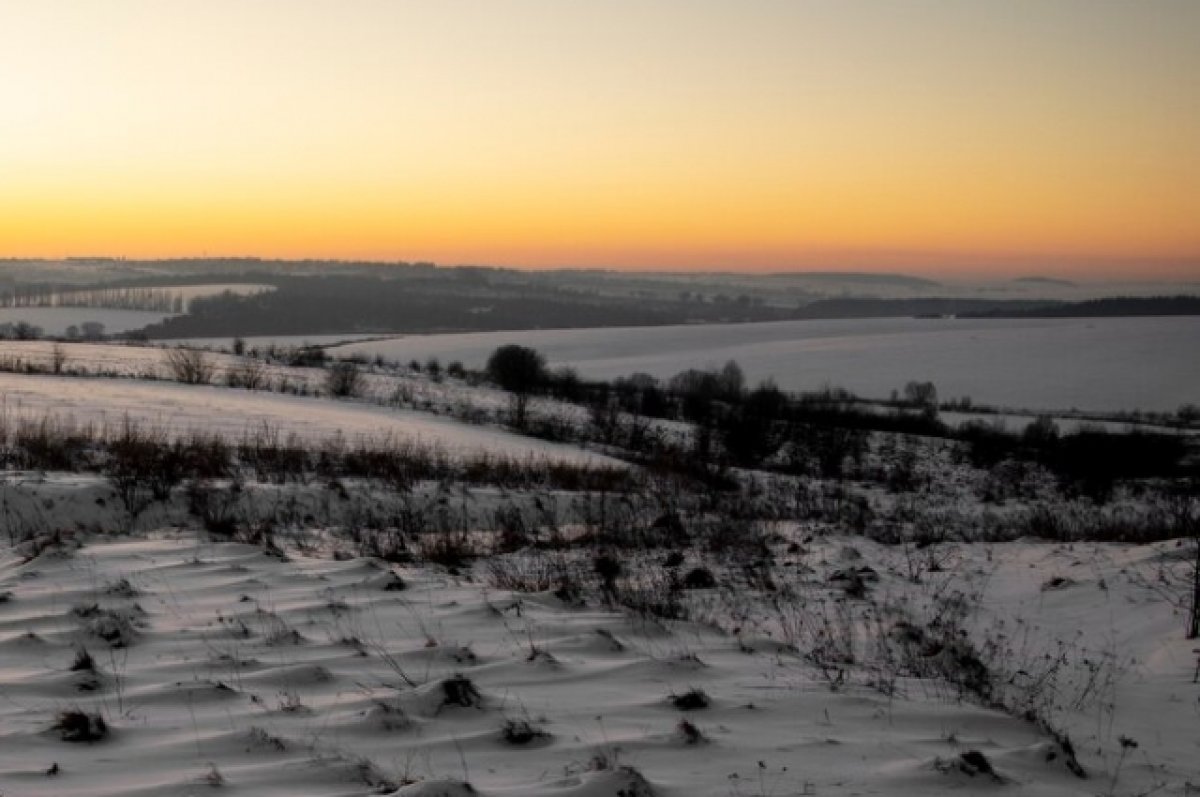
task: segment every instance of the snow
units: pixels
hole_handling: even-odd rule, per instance
[[[1184,794],[1200,775],[1200,737],[1195,731],[1194,653],[1178,631],[1178,617],[1126,575],[1166,553],[1155,547],[1045,545],[965,546],[957,551],[961,573],[981,572],[981,626],[1022,629],[1024,652],[1035,663],[1060,640],[1112,655],[1131,669],[1117,685],[1098,684],[1098,707],[1059,712],[1092,779],[1079,780],[1065,768],[1061,751],[1031,724],[964,700],[934,683],[901,679],[891,694],[851,682],[836,690],[787,646],[748,632],[733,636],[702,625],[643,621],[597,606],[571,607],[549,594],[513,594],[432,569],[395,569],[371,560],[265,554],[261,548],[170,533],[84,539],[82,546],[24,561],[8,551],[0,568],[0,779],[7,795],[174,795],[207,793],[217,778],[232,792],[259,795],[366,795],[411,782],[394,793],[612,797],[627,793],[688,796],[984,793],[998,788],[1029,795],[1133,794],[1160,783],[1164,794]],[[888,575],[889,552],[853,539],[831,539],[815,547],[806,560],[818,569],[835,565],[850,545],[884,575],[878,591],[927,598],[947,584],[971,582],[951,576],[920,588]],[[50,729],[58,712],[75,708],[106,716],[110,735],[96,743],[67,743]],[[114,649],[88,630],[92,604],[130,620],[129,646]],[[442,681],[460,674],[479,690],[479,706],[447,705]],[[545,735],[516,746],[502,738],[506,721],[526,721]],[[982,751],[1002,780],[960,770],[961,753]],[[712,699],[708,708],[679,712],[669,698],[699,688]],[[1121,735],[1138,741],[1108,793]],[[95,656],[98,674],[67,669],[81,644]],[[1043,582],[1052,571],[1073,577],[1067,588],[1046,592]],[[703,736],[693,745],[678,728],[685,719]],[[386,591],[393,569],[409,585],[405,591]]]
[[[976,542],[975,532],[1006,540],[1004,517],[1041,505],[1085,526],[1102,511],[1083,498],[1063,498],[1046,472],[1025,474],[1017,497],[982,497],[989,475],[960,463],[950,443],[871,435],[870,466],[912,451],[914,492],[895,491],[883,482],[754,479],[770,518],[731,526],[734,533],[762,534],[773,587],[756,586],[750,571],[764,565],[694,543],[682,550],[686,564],[711,564],[717,586],[686,591],[693,621],[674,621],[613,607],[592,590],[581,604],[549,592],[510,593],[494,573],[568,558],[592,578],[599,549],[526,546],[454,567],[402,566],[356,556],[355,535],[394,532],[399,517],[414,518],[414,550],[442,518],[484,540],[515,510],[530,527],[546,523],[577,544],[599,513],[620,533],[642,530],[664,506],[689,506],[666,482],[649,481],[646,495],[618,495],[597,514],[594,495],[423,483],[407,490],[359,481],[246,482],[230,495],[246,528],[266,529],[278,547],[217,540],[201,529],[184,487],[131,517],[107,479],[88,474],[0,471],[0,795],[189,795],[221,790],[252,795],[459,795],[551,797],[709,797],[1007,792],[1034,795],[1189,795],[1200,781],[1196,642],[1184,639],[1181,613],[1190,543]],[[422,375],[369,374],[364,399],[351,401],[136,378],[163,372],[163,352],[154,348],[70,344],[67,366],[120,374],[115,378],[0,373],[0,420],[54,416],[82,424],[136,421],[180,434],[193,430],[236,436],[265,427],[307,439],[403,436],[465,453],[478,451],[612,464],[600,455],[410,408],[504,410],[503,393]],[[900,619],[930,635],[945,628],[987,658],[996,701],[986,701],[937,675],[918,677],[898,660]],[[885,545],[845,534],[846,520],[801,511],[801,504],[861,499],[882,522],[943,532],[948,542]],[[53,726],[70,709],[102,716],[110,733],[96,742],[67,742]],[[625,579],[663,571],[667,549],[617,548]],[[1110,522],[1133,523],[1150,499],[1122,490],[1103,511]],[[0,357],[47,363],[52,344],[4,342]],[[270,366],[271,377],[319,389],[322,370]],[[481,700],[448,705],[445,681],[467,677]],[[1088,779],[1077,778],[1048,728],[1069,735]],[[869,567],[861,596],[835,585],[835,574]],[[670,698],[701,688],[711,705],[684,712]],[[520,745],[504,737],[507,724],[525,722],[536,733]],[[70,669],[83,645],[95,658],[95,673]],[[720,515],[722,495],[695,496],[704,513]],[[985,755],[997,776],[971,769],[967,752]],[[237,359],[213,354],[218,373]],[[570,409],[538,401],[540,413]],[[1026,706],[1045,724],[1021,719]]]
[[[511,397],[502,391],[484,386],[473,386],[454,379],[433,379],[426,374],[411,373],[405,369],[398,373],[364,373],[363,400],[389,407],[401,406],[427,413],[462,416],[467,415],[475,420],[496,421],[510,409]],[[45,371],[50,369],[56,347],[64,355],[63,372],[67,374],[118,377],[140,377],[155,380],[172,378],[165,361],[164,349],[154,346],[126,345],[99,343],[53,343],[46,341],[0,341],[0,362],[15,366],[11,370],[23,370],[17,364],[32,364]],[[324,369],[255,363],[263,365],[264,387],[278,390],[284,383],[302,393],[317,394],[323,391],[327,373]],[[531,412],[539,415],[567,418],[582,422],[587,414],[580,407],[537,397],[531,403]],[[205,355],[213,367],[213,384],[221,384],[227,371],[245,364],[245,359],[210,350]]]
[[[239,438],[244,434],[257,432],[265,427],[279,432],[285,438],[293,433],[306,440],[318,441],[338,436],[348,439],[394,437],[443,447],[454,454],[465,455],[484,451],[520,457],[547,457],[575,462],[595,461],[612,464],[613,460],[572,447],[537,440],[419,412],[351,402],[336,402],[308,397],[131,379],[78,378],[0,373],[0,397],[5,415],[10,418],[68,417],[78,424],[120,424],[126,417],[138,423],[182,434],[196,430]]]
[[[832,384],[867,397],[884,398],[911,380],[935,382],[942,400],[970,396],[975,402],[994,406],[1046,410],[1068,409],[1173,411],[1186,402],[1200,403],[1200,369],[1195,368],[1194,351],[1200,344],[1200,317],[1009,320],[999,319],[920,319],[902,318],[602,329],[515,331],[402,337],[338,347],[332,353],[378,355],[403,362],[437,356],[444,363],[459,359],[470,367],[480,367],[495,348],[508,342],[531,346],[544,353],[552,365],[570,365],[589,377],[611,378],[641,371],[665,379],[686,368],[704,368],[736,359],[752,382],[770,377],[787,390],[813,390]]]

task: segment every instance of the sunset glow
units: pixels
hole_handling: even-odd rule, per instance
[[[107,255],[133,257],[236,255],[424,260],[533,267],[887,270],[953,275],[1033,272],[1068,276],[1200,278],[1200,3],[1187,0],[936,3],[664,0],[581,2],[191,0],[3,0],[0,17],[0,256]]]

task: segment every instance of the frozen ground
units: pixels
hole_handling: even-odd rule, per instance
[[[1200,778],[1196,660],[1169,608],[1128,575],[1170,553],[1153,547],[964,546],[955,550],[960,574],[936,581],[982,592],[977,632],[1011,631],[1033,664],[1063,643],[1114,657],[1124,676],[1118,685],[1098,684],[1098,707],[1060,711],[1089,779],[1068,772],[1063,752],[1030,724],[957,698],[953,690],[935,682],[900,679],[887,691],[852,682],[837,689],[785,641],[750,626],[733,635],[700,625],[637,620],[604,608],[567,605],[550,593],[516,594],[434,569],[396,569],[371,560],[265,554],[259,547],[199,541],[192,532],[100,539],[23,562],[11,549],[0,557],[0,784],[6,795],[189,795],[221,790],[246,795],[554,795],[561,797],[1007,793],[1035,795],[1190,794]],[[800,557],[816,579],[845,564],[848,550],[883,574],[876,602],[933,595],[937,584],[918,588],[889,573],[891,553],[855,540],[829,539]],[[65,741],[55,718],[68,709],[99,713],[106,721],[108,736],[95,742]],[[671,701],[696,688],[711,700],[707,707],[681,712]],[[996,775],[965,772],[962,753],[983,753]],[[478,692],[450,693],[443,683],[459,674]],[[70,668],[84,646],[94,657],[94,670]],[[1138,742],[1118,765],[1119,735]],[[1063,577],[1062,587],[1045,588],[1050,574]]]
[[[844,387],[865,397],[884,398],[911,380],[934,381],[943,400],[965,396],[992,406],[1053,410],[1176,410],[1181,404],[1200,401],[1200,369],[1195,368],[1193,350],[1200,345],[1200,317],[1017,320],[927,319],[880,319],[574,330],[543,330],[404,337],[339,347],[333,353],[379,354],[404,362],[432,357],[479,367],[497,346],[509,342],[535,347],[554,365],[573,365],[584,375],[606,379],[642,371],[665,379],[686,368],[718,365],[736,359],[751,380],[772,378],[786,390],[814,390],[828,385]]]

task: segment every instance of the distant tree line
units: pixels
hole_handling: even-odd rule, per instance
[[[183,296],[176,290],[168,288],[133,287],[110,287],[74,290],[49,290],[35,286],[13,287],[0,295],[0,308],[83,308],[132,310],[171,313],[182,313],[186,310]]]
[[[1141,297],[1117,297],[1074,302],[1037,303],[1032,307],[1006,307],[971,311],[963,314],[975,317],[1012,318],[1122,317],[1200,315],[1200,296],[1177,295],[1173,296]]]
[[[667,294],[607,295],[579,289],[541,275],[522,275],[488,269],[412,269],[389,272],[288,275],[275,273],[251,275],[277,290],[252,296],[223,295],[193,300],[186,316],[172,318],[146,328],[146,335],[154,339],[192,337],[406,332],[481,331],[504,329],[569,328],[929,315],[955,315],[1007,307],[1016,310],[1036,306],[1038,302],[942,298],[920,299],[828,299],[787,307],[769,304],[751,297],[724,297],[724,301],[696,301],[694,295],[675,292]]]
[[[39,340],[46,336],[43,328],[25,321],[14,323],[0,323],[0,339],[31,340]],[[103,340],[105,336],[105,324],[94,321],[87,321],[77,325],[73,324],[66,327],[63,337],[68,340],[83,340],[94,341]]]
[[[221,335],[307,335],[357,332],[450,331],[657,325],[712,320],[778,320],[789,316],[781,309],[745,304],[729,310],[702,305],[709,313],[677,298],[635,300],[585,295],[540,285],[496,286],[471,279],[468,272],[449,282],[445,278],[390,280],[356,276],[270,277],[277,290],[252,296],[215,296],[193,300],[188,315],[167,319],[144,330],[149,338],[199,337]]]

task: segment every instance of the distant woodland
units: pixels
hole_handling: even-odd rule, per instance
[[[754,274],[716,273],[632,273],[592,270],[531,272],[489,267],[440,267],[426,263],[380,263],[332,261],[272,261],[244,258],[215,260],[130,261],[109,258],[56,261],[0,261],[0,307],[82,306],[158,310],[181,313],[144,329],[141,335],[152,339],[227,336],[431,332],[755,322],[812,319],[907,317],[977,317],[1008,318],[1200,314],[1200,297],[1114,298],[1077,302],[1036,298],[955,297],[950,287],[907,275],[806,273]],[[223,294],[194,299],[184,309],[166,288],[206,283],[270,285],[274,290],[254,295]]]
[[[1041,303],[1033,307],[1021,308],[1013,307],[997,308],[965,314],[980,317],[1009,318],[1050,318],[1083,317],[1200,315],[1200,296],[1163,296],[1159,297],[1118,297],[1067,303]]]
[[[189,314],[167,319],[144,330],[149,338],[202,337],[233,334],[254,335],[476,331],[507,329],[604,327],[926,315],[941,316],[1013,305],[1013,310],[1029,307],[1031,302],[951,299],[826,299],[788,308],[756,301],[745,295],[704,300],[657,296],[607,296],[543,285],[499,286],[465,280],[456,284],[375,279],[355,276],[269,278],[277,290],[253,296],[222,295],[193,301]]]

